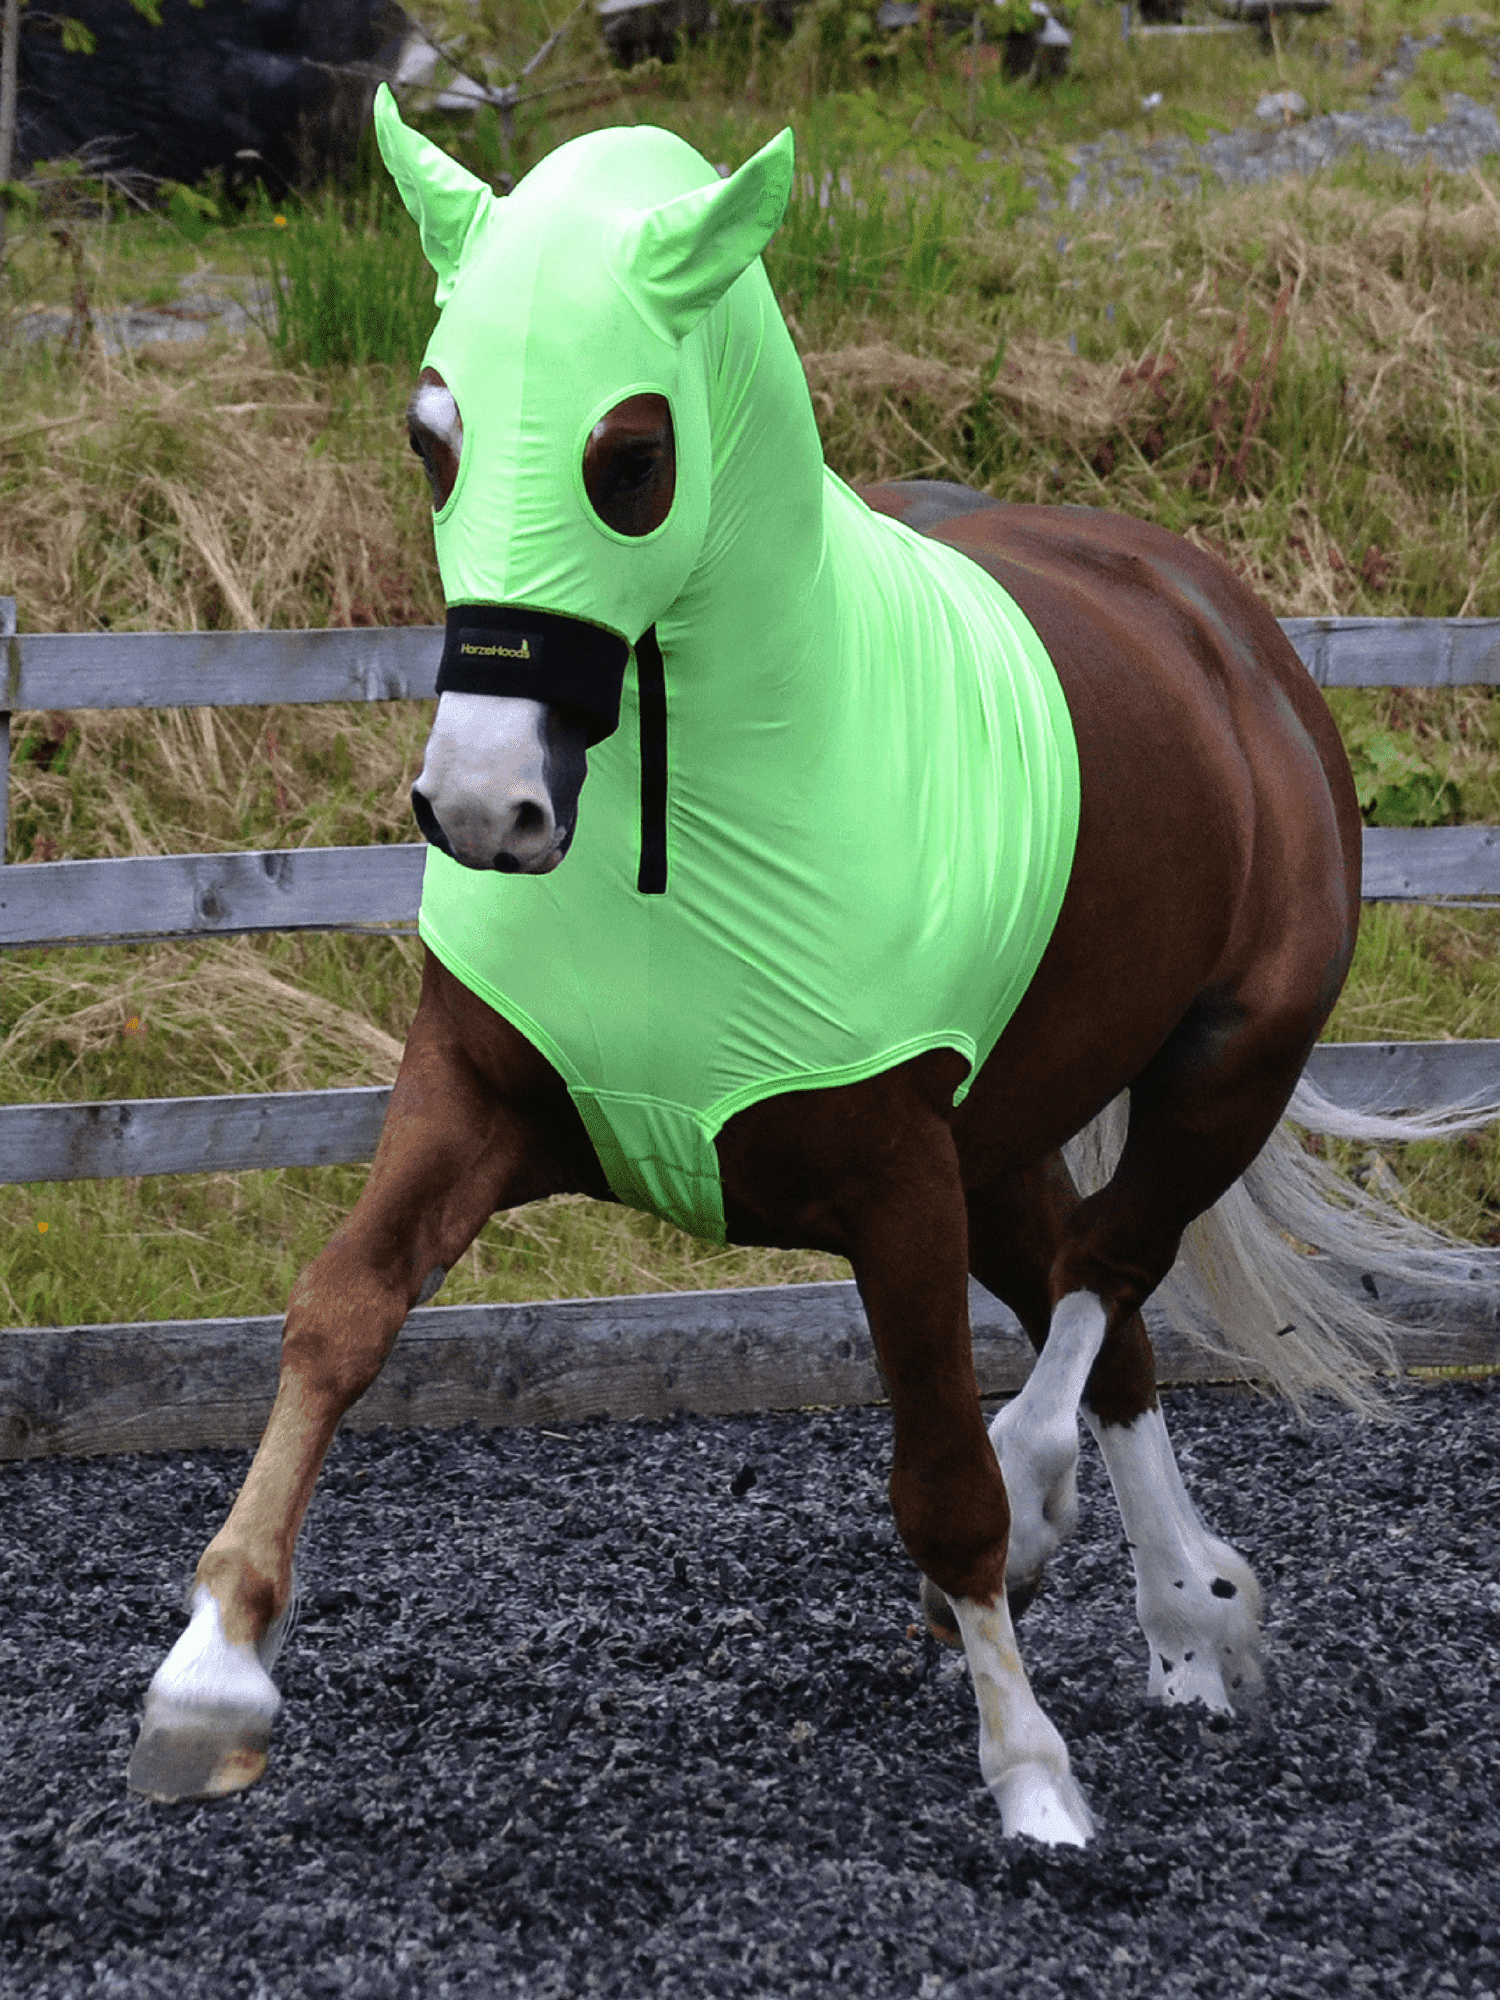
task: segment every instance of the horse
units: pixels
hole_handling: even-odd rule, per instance
[[[851,1262],[893,1413],[891,1504],[934,1633],[965,1652],[978,1705],[980,1766],[1007,1835],[1082,1847],[1094,1820],[1018,1654],[1014,1621],[1075,1519],[1080,1413],[1102,1449],[1132,1554],[1151,1696],[1235,1713],[1261,1698],[1259,1590],[1250,1564],[1203,1524],[1174,1462],[1141,1309],[1184,1255],[1222,1323],[1204,1337],[1297,1397],[1324,1388],[1355,1398],[1379,1332],[1298,1246],[1362,1220],[1339,1193],[1320,1198],[1283,1114],[1319,1115],[1301,1071],[1348,973],[1360,914],[1361,815],[1336,726],[1270,611],[1212,555],[1156,527],[1096,510],[1001,504],[939,481],[850,490],[824,465],[806,382],[760,260],[793,185],[790,132],[723,178],[681,139],[646,127],[595,133],[559,147],[502,199],[403,123],[384,86],[375,105],[379,143],[437,274],[440,317],[407,416],[427,476],[448,612],[436,713],[412,801],[427,842],[421,993],[365,1192],[290,1292],[275,1403],[242,1489],[198,1564],[187,1627],[152,1679],[128,1782],[150,1798],[223,1797],[265,1769],[300,1525],[339,1420],[377,1375],[404,1322],[497,1210],[563,1193],[629,1201],[717,1240],[828,1250]],[[1026,1387],[986,1427],[966,1318],[971,1275],[1012,1308],[1038,1354]],[[1345,1118],[1344,1129],[1410,1136],[1424,1126]]]

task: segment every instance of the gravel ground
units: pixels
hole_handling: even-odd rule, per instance
[[[279,1668],[286,1701],[264,1783],[228,1804],[158,1808],[125,1794],[123,1771],[148,1676],[179,1629],[182,1581],[244,1472],[242,1451],[0,1466],[0,1677],[9,1727],[0,1754],[0,1994],[22,1996],[434,1995],[911,1996],[911,2000],[1050,2000],[1050,1996],[1490,1995],[1500,1988],[1500,1541],[1500,1379],[1406,1390],[1388,1427],[1326,1413],[1304,1429],[1281,1406],[1228,1392],[1177,1391],[1168,1404],[1186,1475],[1211,1523],[1249,1554],[1267,1588],[1271,1702],[1254,1724],[1149,1706],[1119,1526],[1092,1446],[1084,1448],[1084,1524],[1021,1630],[1037,1693],[1065,1734],[1103,1830],[1084,1854],[1006,1841],[975,1766],[975,1714],[963,1664],[917,1630],[913,1570],[894,1538],[884,1497],[889,1419],[883,1410],[585,1425],[572,1430],[347,1434],[335,1446],[303,1540],[303,1617]]]
[[[1325,114],[1289,123],[1265,123],[1235,131],[1211,134],[1201,145],[1172,134],[1145,141],[1120,132],[1071,149],[1076,171],[1064,195],[1064,206],[1077,212],[1152,193],[1206,194],[1218,183],[1231,186],[1261,184],[1313,174],[1360,148],[1372,155],[1392,155],[1409,165],[1429,164],[1446,172],[1461,173],[1500,153],[1500,123],[1493,108],[1454,92],[1446,101],[1445,116],[1418,135],[1403,112],[1378,100],[1359,110]]]

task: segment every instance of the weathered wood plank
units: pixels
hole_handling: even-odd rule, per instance
[[[315,1166],[366,1161],[373,1156],[390,1091],[384,1086],[314,1091],[139,1100],[0,1106],[0,1184],[141,1175]],[[1314,1051],[1307,1073],[1335,1102],[1352,1109],[1396,1113],[1500,1097],[1500,1041],[1324,1044]]]
[[[1336,1103],[1348,1109],[1388,1115],[1421,1112],[1443,1106],[1500,1101],[1500,1040],[1473,1040],[1441,1042],[1367,1042],[1318,1045],[1307,1064],[1306,1075]]]
[[[65,709],[294,704],[432,697],[442,642],[442,627],[424,627],[165,633],[22,634],[8,643],[0,709]]]
[[[349,1415],[350,1427],[536,1424],[598,1417],[660,1416],[679,1409],[707,1413],[870,1403],[883,1395],[859,1299],[852,1283],[520,1305],[425,1308],[412,1313],[379,1380]],[[0,1334],[0,1459],[254,1444],[275,1392],[280,1320],[268,1318],[23,1330]],[[1494,1284],[1460,1316],[1447,1301],[1406,1300],[1403,1310],[1415,1323],[1398,1342],[1406,1366],[1482,1364],[1500,1360],[1500,1263],[1488,1252]],[[971,1291],[977,1373],[984,1394],[1018,1389],[1030,1370],[1030,1351],[1009,1312],[975,1286]],[[1223,1380],[1225,1369],[1152,1323],[1164,1382]]]
[[[400,845],[127,858],[33,864],[0,870],[0,949],[79,943],[108,943],[292,929],[349,930],[409,929],[415,924],[425,848],[421,842]],[[1367,900],[1480,900],[1500,898],[1500,828],[1366,829],[1363,892]]]
[[[329,1090],[69,1104],[0,1106],[0,1184],[148,1175],[317,1166],[368,1161],[373,1155],[391,1090],[372,1086]]]
[[[361,1162],[372,1158],[390,1093],[384,1086],[311,1091],[142,1100],[0,1106],[0,1184],[155,1174],[234,1171]],[[1335,1102],[1352,1109],[1389,1113],[1418,1111],[1471,1101],[1500,1099],[1500,1041],[1324,1044],[1314,1051],[1307,1073]]]
[[[1439,901],[1447,900],[1476,901],[1500,897],[1500,829],[1486,825],[1415,829],[1368,827],[1364,833],[1362,893],[1365,900]]]
[[[424,698],[433,695],[442,628],[433,627],[194,633],[21,634],[7,643],[0,710],[251,705]],[[1397,619],[1349,618],[1284,618],[1280,623],[1319,684],[1330,686],[1443,686],[1500,684],[1500,619]]]
[[[1325,687],[1500,685],[1500,618],[1409,619],[1340,617],[1336,618],[1288,618],[1278,621],[1316,681]]]
[[[302,929],[369,931],[415,927],[426,846],[418,843],[179,856],[154,856],[33,864],[0,869],[0,949],[71,943],[108,943]]]

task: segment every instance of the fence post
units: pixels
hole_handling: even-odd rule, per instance
[[[10,725],[11,713],[8,703],[14,678],[9,657],[10,648],[3,644],[15,637],[16,631],[16,602],[14,598],[0,597],[0,643],[6,656],[0,663],[0,699],[8,704],[0,708],[0,866],[7,860],[8,830],[8,789],[10,750]]]

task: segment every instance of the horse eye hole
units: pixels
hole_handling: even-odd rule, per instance
[[[409,402],[407,411],[408,443],[415,454],[421,459],[432,489],[434,510],[440,509],[451,495],[457,480],[462,439],[462,425],[455,401],[441,375],[435,369],[423,368]]]
[[[592,428],[583,453],[583,478],[588,500],[601,520],[614,531],[633,538],[647,535],[663,523],[671,507],[675,491],[675,437],[669,403],[661,394],[647,393],[624,399]]]

